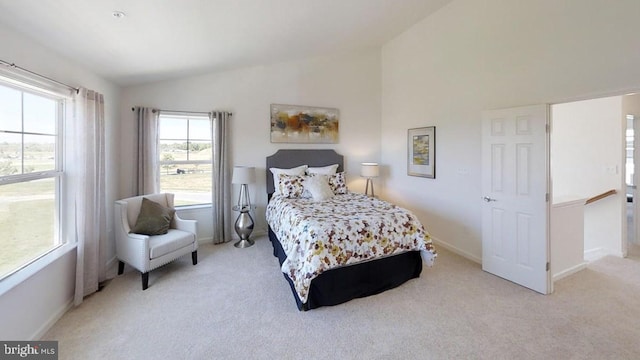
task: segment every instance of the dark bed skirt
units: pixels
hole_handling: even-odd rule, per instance
[[[302,303],[298,296],[291,279],[284,273],[283,277],[288,281],[299,310],[305,311],[323,306],[329,306],[343,303],[352,299],[377,294],[396,287],[411,279],[419,277],[422,270],[422,261],[419,250],[400,254],[376,260],[329,270],[312,280],[307,303]],[[274,254],[279,260],[281,266],[286,256],[276,235],[269,226],[269,238],[273,246]]]

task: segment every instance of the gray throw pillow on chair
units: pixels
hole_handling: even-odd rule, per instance
[[[159,235],[166,234],[170,228],[170,224],[175,212],[175,210],[164,206],[158,203],[145,198],[143,198],[140,211],[135,225],[130,232],[145,235]]]

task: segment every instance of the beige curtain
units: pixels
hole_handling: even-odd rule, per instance
[[[212,171],[213,181],[212,197],[213,219],[213,244],[223,243],[231,240],[232,219],[231,210],[231,172],[229,156],[229,125],[231,113],[218,111],[210,112],[210,117],[212,125],[213,159],[213,167]]]
[[[136,166],[137,174],[134,189],[136,195],[143,195],[157,193],[159,190],[159,162],[158,158],[159,138],[159,119],[160,111],[156,109],[141,107],[135,107],[134,110],[137,121],[137,161]]]
[[[77,170],[73,175],[78,184],[75,188],[75,236],[77,243],[76,282],[74,301],[76,306],[82,303],[84,297],[98,290],[99,282],[106,280],[106,259],[104,258],[106,242],[105,163],[105,143],[104,100],[103,95],[91,90],[80,89],[75,98],[75,118],[73,123],[74,159]]]

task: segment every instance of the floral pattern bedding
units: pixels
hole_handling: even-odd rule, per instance
[[[426,265],[431,266],[437,255],[429,235],[415,216],[407,210],[384,201],[361,194],[348,193],[334,196],[322,202],[315,202],[311,199],[299,198],[292,199],[277,195],[272,198],[266,209],[266,218],[271,228],[278,237],[287,256],[282,265],[282,271],[290,277],[301,301],[306,303],[311,281],[320,274],[330,269],[414,250],[419,250]]]

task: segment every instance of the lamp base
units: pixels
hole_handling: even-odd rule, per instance
[[[374,192],[373,181],[371,178],[367,178],[366,181],[366,185],[365,194],[371,197],[375,197]],[[371,194],[369,195],[369,186],[371,186]]]
[[[238,248],[246,248],[251,246],[254,245],[254,241],[250,239],[242,239],[234,244],[235,247]]]
[[[238,248],[244,248],[252,246],[254,243],[249,237],[253,230],[254,226],[254,222],[251,216],[250,216],[248,208],[243,207],[235,223],[235,230],[241,240],[233,245]]]

